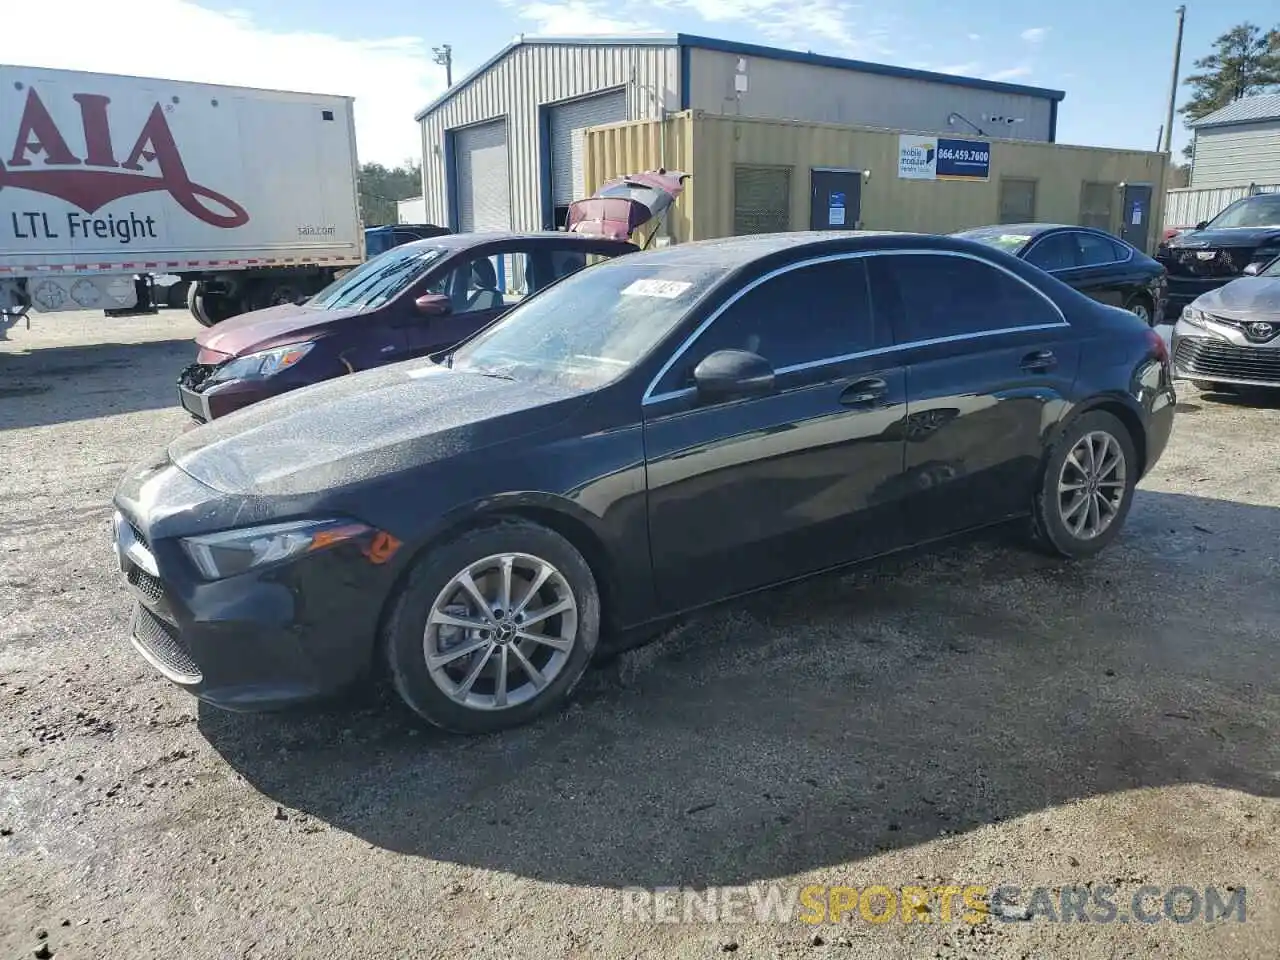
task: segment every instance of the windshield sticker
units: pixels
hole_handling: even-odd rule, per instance
[[[659,280],[647,278],[636,280],[621,291],[621,295],[654,297],[666,299],[675,299],[684,293],[692,286],[691,282],[683,281]]]

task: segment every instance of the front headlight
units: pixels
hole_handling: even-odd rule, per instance
[[[246,528],[184,538],[180,542],[188,555],[205,578],[211,580],[222,579],[361,537],[373,532],[372,527],[352,521],[334,519],[296,521]]]
[[[1181,315],[1181,319],[1191,325],[1203,329],[1208,329],[1204,312],[1187,305],[1183,310]]]
[[[313,348],[314,343],[307,342],[289,345],[246,355],[232,360],[215,370],[209,380],[209,384],[236,380],[252,380],[268,378],[296,364]]]

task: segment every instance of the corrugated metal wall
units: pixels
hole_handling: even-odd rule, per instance
[[[1192,188],[1169,190],[1166,200],[1164,222],[1166,228],[1179,228],[1192,227],[1199,222],[1211,219],[1233,202],[1256,193],[1280,193],[1280,183],[1272,183],[1198,189]]]
[[[689,112],[673,114],[667,121],[634,122],[598,127],[587,131],[584,140],[584,169],[587,192],[593,192],[607,180],[635,172],[660,168],[692,172],[694,159],[692,145],[693,126]],[[693,239],[691,211],[700,187],[695,179],[686,182],[685,188],[669,216],[667,231],[674,243]]]
[[[791,229],[808,229],[810,200],[810,167],[869,169],[871,178],[862,186],[860,219],[864,228],[948,232],[999,221],[1000,178],[1036,181],[1036,221],[1080,223],[1082,193],[1087,183],[1117,184],[1111,229],[1118,234],[1121,214],[1119,183],[1154,185],[1151,224],[1162,223],[1166,155],[1155,153],[1011,141],[992,141],[990,181],[984,182],[918,181],[898,179],[898,133],[827,125],[726,118],[684,113],[667,120],[667,143],[678,142],[682,168],[694,176],[678,209],[687,229],[677,236],[682,240],[732,235],[734,210],[734,165],[741,164],[791,167]],[[588,136],[588,188],[593,189],[608,176],[655,165],[659,123],[632,123],[594,130]],[[1159,239],[1153,226],[1148,248]]]
[[[1280,121],[1265,122],[1199,130],[1196,135],[1191,187],[1198,188],[1247,185],[1252,182],[1280,182]]]
[[[505,116],[508,123],[513,228],[518,229],[541,229],[542,186],[539,180],[540,127],[538,107],[620,86],[627,88],[628,114],[633,119],[656,118],[664,105],[669,111],[679,108],[677,47],[641,44],[629,46],[528,44],[516,48],[422,120],[424,198],[428,222],[448,224],[447,185],[444,151],[445,131]]]
[[[769,118],[948,133],[963,139],[977,136],[966,123],[948,124],[948,117],[953,111],[988,129],[984,116],[1021,118],[1021,122],[995,125],[1001,137],[1041,141],[1050,140],[1051,101],[1047,99],[801,63],[752,57],[745,58],[748,90],[739,96],[734,89],[739,55],[695,48],[690,53],[690,108],[717,115]]]

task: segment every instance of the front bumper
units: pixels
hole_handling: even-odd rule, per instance
[[[1280,387],[1280,338],[1272,343],[1259,345],[1235,341],[1243,339],[1213,335],[1180,319],[1172,334],[1171,349],[1175,374],[1178,378],[1243,386]]]
[[[162,675],[203,700],[221,708],[240,711],[272,710],[327,697],[363,678],[371,665],[381,607],[391,588],[391,571],[370,561],[356,541],[280,564],[219,581],[202,581],[176,540],[149,544],[136,519],[117,514],[117,556],[135,604],[130,626],[131,642],[144,659]]]
[[[192,364],[182,371],[178,380],[179,402],[197,421],[206,422],[291,389],[293,385],[270,379],[246,381],[233,381],[210,385],[204,383],[214,368],[201,364]]]
[[[1167,298],[1164,316],[1177,319],[1183,309],[1203,294],[1219,288],[1239,278],[1239,276],[1209,277],[1191,277],[1177,275],[1170,273],[1167,279]]]

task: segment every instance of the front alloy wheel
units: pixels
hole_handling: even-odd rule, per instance
[[[577,601],[565,577],[550,562],[525,553],[510,553],[486,557],[467,566],[448,582],[435,599],[424,633],[423,652],[432,681],[453,701],[474,710],[507,710],[533,699],[559,675],[568,662],[576,640],[578,622]]]
[[[527,520],[503,517],[462,533],[447,542],[430,547],[415,564],[395,600],[384,630],[385,651],[394,687],[408,706],[432,724],[463,733],[491,732],[527,723],[565,698],[583,674],[595,650],[600,629],[600,598],[594,574],[579,551],[559,533]]]

